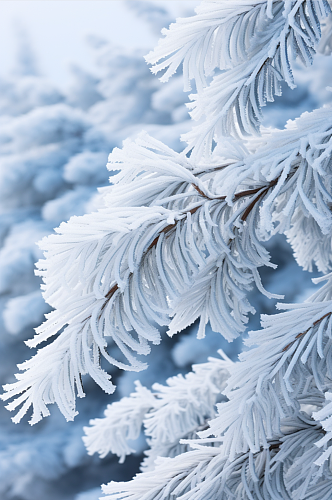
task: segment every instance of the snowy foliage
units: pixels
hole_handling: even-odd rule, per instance
[[[105,411],[105,418],[91,421],[91,427],[85,427],[86,436],[84,441],[90,455],[97,451],[103,459],[109,452],[117,454],[122,463],[127,455],[133,452],[129,447],[127,441],[139,438],[142,425],[145,429],[145,434],[148,438],[150,449],[147,453],[148,458],[144,463],[145,467],[153,465],[155,459],[159,456],[175,456],[183,452],[184,448],[179,441],[193,434],[206,425],[207,420],[215,416],[215,405],[229,375],[229,370],[233,363],[228,359],[222,360],[211,357],[207,363],[193,366],[193,371],[184,377],[180,375],[167,379],[167,387],[160,384],[154,384],[152,392],[141,386],[139,382],[136,383],[136,392],[118,402],[109,405]]]
[[[194,79],[198,93],[192,96],[191,115],[194,120],[201,120],[200,124],[187,134],[188,150],[194,149],[194,156],[209,155],[213,142],[225,135],[247,135],[257,132],[262,116],[261,108],[281,93],[281,82],[285,81],[290,87],[294,87],[293,71],[294,65],[293,60],[297,57],[306,65],[310,65],[321,33],[319,21],[324,19],[330,11],[329,4],[324,0],[302,0],[297,2],[292,0],[260,0],[256,2],[237,0],[230,4],[222,1],[204,1],[198,9],[196,17],[180,20],[171,26],[170,31],[164,31],[165,37],[154,51],[147,56],[147,62],[154,64],[153,69],[154,73],[167,68],[161,80],[166,82],[183,61],[185,90],[190,90],[190,80]],[[222,70],[221,74],[214,75],[215,69]]]
[[[14,208],[33,206],[31,200],[38,200],[38,225],[66,215],[92,192],[91,183],[104,182],[98,170],[108,145],[119,146],[119,129],[131,136],[108,156],[112,184],[102,187],[92,203],[93,211],[82,216],[84,207],[38,244],[45,255],[36,263],[45,301],[53,308],[27,345],[34,348],[47,340],[32,358],[20,364],[16,380],[4,386],[8,410],[18,410],[13,419],[17,423],[29,410],[32,424],[51,414],[47,405],[55,402],[68,421],[77,416],[76,397],[85,397],[81,376],[88,374],[107,393],[114,393],[117,368],[137,372],[147,367],[143,357],[161,342],[165,326],[170,337],[199,321],[197,337],[202,340],[211,328],[230,342],[244,332],[250,315],[255,312],[251,297],[284,298],[265,289],[260,275],[272,267],[267,241],[285,234],[299,265],[310,271],[316,266],[325,275],[315,283],[327,282],[302,303],[277,305],[283,312],[261,316],[261,329],[250,333],[238,362],[215,358],[194,367],[191,373],[168,378],[165,384],[155,383],[150,390],[137,381],[135,393],[107,406],[104,417],[92,420],[84,438],[89,454],[116,454],[121,461],[145,445],[132,443],[145,433],[148,447],[140,472],[131,482],[111,482],[103,488],[107,500],[203,500],[211,498],[261,500],[327,500],[331,497],[332,413],[332,311],[331,276],[332,192],[331,177],[332,129],[331,106],[325,105],[289,121],[283,130],[261,127],[264,107],[280,95],[283,83],[293,90],[298,61],[309,67],[317,50],[326,55],[331,51],[330,6],[326,0],[218,0],[202,2],[193,17],[176,20],[154,51],[146,57],[154,73],[165,70],[161,80],[165,82],[182,66],[186,92],[194,80],[196,93],[190,97],[191,118],[200,122],[191,130],[182,122],[183,108],[178,91],[179,76],[175,76],[171,90],[157,90],[148,69],[136,54],[120,54],[98,39],[92,39],[102,62],[110,68],[95,90],[93,78],[85,78],[87,91],[76,94],[82,109],[72,109],[73,98],[11,119],[10,124],[0,129],[1,149],[12,169],[4,168],[2,189]],[[28,319],[12,320],[15,308],[27,307],[35,292],[29,289],[27,296],[11,298],[3,315],[10,331],[16,334]],[[13,263],[1,285],[5,291],[20,268],[30,269],[29,259],[7,253]],[[160,19],[162,11],[139,2],[135,7],[146,20]],[[17,201],[10,196],[19,176],[23,177],[22,195]],[[182,151],[176,137],[181,127],[187,145]],[[46,181],[41,167],[47,160],[52,166]],[[52,162],[61,155],[62,170]]]
[[[113,365],[137,371],[145,367],[133,354],[149,354],[148,342],[159,344],[160,335],[154,324],[169,325],[169,336],[184,329],[200,316],[199,337],[204,337],[205,326],[209,320],[211,327],[232,341],[245,327],[246,315],[253,310],[243,293],[255,284],[260,291],[270,297],[275,296],[263,289],[258,270],[259,266],[270,265],[268,253],[259,241],[270,237],[274,232],[292,228],[292,220],[311,217],[323,235],[331,231],[331,223],[328,167],[332,123],[328,107],[304,116],[283,131],[264,136],[256,151],[239,161],[217,158],[209,169],[193,162],[182,153],[176,153],[161,143],[143,134],[134,142],[125,143],[123,150],[116,150],[109,156],[114,169],[122,169],[113,177],[114,187],[104,188],[103,195],[106,207],[95,213],[72,219],[57,230],[58,235],[50,236],[41,245],[47,258],[38,264],[39,274],[44,278],[44,298],[55,309],[27,345],[34,347],[64,329],[53,343],[40,350],[34,358],[20,367],[27,372],[19,376],[19,381],[10,387],[6,399],[19,392],[24,394],[8,407],[12,409],[25,401],[17,419],[33,404],[32,424],[48,413],[46,404],[56,402],[68,420],[75,416],[75,390],[80,397],[84,396],[80,376],[89,373],[106,392],[113,393],[114,387],[107,374],[100,366],[100,355]],[[107,352],[107,337],[111,337],[111,353]],[[116,345],[120,352],[117,358],[112,354]],[[325,268],[329,261],[329,252],[324,260]],[[276,228],[272,217],[280,219]]]

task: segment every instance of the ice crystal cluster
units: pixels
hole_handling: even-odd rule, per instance
[[[332,200],[332,108],[327,104],[288,122],[283,130],[262,127],[263,108],[281,94],[283,86],[295,88],[298,63],[310,66],[318,49],[327,57],[331,47],[331,5],[325,0],[219,0],[203,2],[192,17],[180,19],[162,32],[164,37],[146,59],[154,73],[162,72],[161,80],[166,83],[182,66],[185,92],[193,89],[188,107],[195,125],[181,137],[186,146],[181,152],[154,135],[151,129],[125,140],[122,148],[115,148],[109,157],[112,185],[101,188],[95,212],[73,217],[39,242],[44,255],[37,265],[37,275],[42,278],[43,299],[53,308],[28,344],[31,348],[48,341],[32,358],[22,363],[16,381],[4,386],[8,410],[17,410],[14,421],[18,422],[29,411],[32,425],[50,414],[48,405],[55,402],[68,421],[77,415],[76,398],[85,396],[82,377],[88,375],[107,393],[114,393],[114,367],[134,372],[144,370],[152,345],[159,345],[163,327],[171,337],[199,320],[198,338],[203,339],[208,326],[231,343],[245,331],[249,314],[254,312],[248,292],[279,299],[283,296],[266,290],[261,279],[265,267],[274,268],[266,242],[285,234],[298,264],[310,272],[314,268],[325,274],[316,280],[317,289],[304,303],[278,304],[279,313],[261,316],[261,329],[250,333],[239,361],[233,362],[221,351],[205,363],[194,365],[193,372],[168,378],[166,384],[155,383],[150,390],[137,381],[135,393],[108,406],[104,417],[92,420],[84,438],[89,454],[97,452],[104,458],[110,451],[124,461],[143,427],[149,448],[138,475],[130,482],[111,482],[103,487],[106,500],[212,500],[216,499],[279,500],[330,500],[332,483],[332,278],[331,268]],[[70,160],[71,172],[75,172],[75,158]],[[85,131],[88,125],[82,120],[78,121]],[[88,170],[90,156],[83,161]],[[95,109],[107,108],[98,102]]]

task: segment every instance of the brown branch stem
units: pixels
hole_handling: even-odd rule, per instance
[[[267,185],[248,190],[245,190],[235,194],[233,198],[233,202],[235,202],[242,198],[260,193],[259,196],[255,197],[252,201],[246,208],[241,218],[243,222],[245,221],[254,207],[257,202],[267,193],[270,188],[277,184],[279,178],[272,181]],[[151,243],[145,252],[146,253],[156,246],[161,235],[170,233],[176,226],[177,222],[164,227],[158,234]],[[192,185],[199,194],[201,196],[212,201],[215,200],[225,201],[227,196],[222,196],[214,198],[207,196],[197,185],[193,183]],[[114,284],[105,297],[106,301],[101,308],[99,319],[102,313],[102,312],[111,298],[118,288],[118,284]],[[202,204],[182,213],[185,215],[189,213],[189,212],[193,215],[202,205]],[[89,316],[87,319],[92,318]]]
[[[282,350],[282,352],[286,352],[294,343],[308,333],[310,330],[311,329],[318,324],[325,318],[332,314],[332,312],[328,312],[330,313],[327,313],[317,320],[306,330],[296,335],[295,339],[284,347]]]

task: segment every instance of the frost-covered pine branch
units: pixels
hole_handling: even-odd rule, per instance
[[[33,422],[48,413],[45,404],[56,401],[67,419],[73,418],[75,411],[75,391],[82,398],[81,376],[88,372],[106,392],[113,392],[114,387],[107,373],[100,368],[100,355],[113,365],[134,370],[141,370],[145,366],[135,355],[149,354],[148,342],[159,343],[160,335],[154,324],[169,325],[170,336],[186,327],[200,316],[199,337],[203,337],[206,323],[210,321],[212,328],[231,340],[244,330],[248,312],[254,312],[244,295],[254,284],[261,292],[273,297],[261,284],[258,268],[270,264],[268,254],[261,242],[277,231],[285,231],[292,227],[292,217],[311,218],[323,235],[330,231],[330,178],[326,174],[330,158],[328,154],[332,144],[332,122],[328,107],[303,117],[283,131],[264,136],[256,150],[239,161],[215,157],[209,169],[194,163],[183,154],[175,153],[158,141],[143,134],[135,143],[127,143],[122,150],[115,150],[110,157],[115,169],[121,168],[121,172],[114,176],[114,186],[104,189],[105,208],[96,213],[72,219],[57,230],[59,234],[50,236],[41,245],[48,259],[37,264],[45,283],[44,299],[57,310],[49,314],[47,322],[38,329],[34,340],[27,342],[32,347],[53,336],[64,327],[64,331],[48,346],[40,350],[34,358],[20,367],[26,371],[9,390],[6,398],[18,393],[23,393],[11,409],[25,401],[23,411],[18,414],[18,420],[30,406],[34,406]],[[114,356],[106,351],[108,335]],[[136,206],[127,206],[136,199]],[[308,183],[309,175],[314,182]]]
[[[150,449],[147,453],[148,457],[143,464],[145,468],[152,467],[155,459],[159,456],[175,456],[185,451],[185,447],[181,445],[181,439],[195,436],[198,431],[206,426],[208,420],[215,416],[215,404],[221,396],[221,391],[226,383],[232,363],[226,356],[225,360],[211,357],[207,363],[192,366],[194,370],[184,377],[180,375],[167,379],[167,387],[160,384],[153,384],[153,393],[136,382],[136,392],[118,402],[114,403],[106,408],[104,418],[92,420],[89,427],[85,428],[86,435],[83,439],[90,455],[96,452],[103,458],[110,452],[117,454],[122,462],[127,455],[135,451],[129,448],[127,441],[137,439],[144,424],[144,432],[148,439]],[[225,357],[224,353],[220,352],[221,356]]]
[[[274,96],[281,94],[281,82],[285,81],[293,89],[295,85],[293,75],[294,61],[298,58],[306,65],[311,65],[321,34],[320,21],[324,20],[330,11],[329,3],[324,0],[260,0],[256,2],[239,0],[230,2],[216,0],[202,3],[194,17],[180,20],[162,33],[167,36],[162,39],[156,49],[147,56],[147,61],[155,66],[151,69],[156,73],[167,68],[161,80],[166,81],[183,62],[185,91],[190,89],[190,81],[194,79],[198,93],[190,96],[193,102],[190,106],[192,118],[201,122],[184,137],[188,144],[188,151],[193,150],[192,155],[199,157],[203,154],[209,156],[213,142],[228,134],[245,135],[257,133],[262,117],[262,107],[274,100]]]
[[[144,132],[111,152],[108,167],[113,173],[113,185],[101,189],[99,211],[71,219],[39,244],[45,256],[37,265],[45,299],[54,309],[27,344],[31,347],[50,341],[21,366],[16,382],[5,386],[4,400],[16,398],[6,406],[10,411],[20,407],[13,421],[17,422],[32,408],[31,424],[49,414],[48,404],[55,402],[68,421],[76,415],[76,396],[83,397],[82,375],[89,374],[108,394],[114,391],[111,366],[140,372],[146,365],[142,360],[161,339],[160,328],[166,326],[171,337],[199,319],[198,338],[204,338],[207,323],[230,342],[245,331],[249,313],[255,312],[247,297],[252,288],[271,299],[279,296],[265,290],[259,272],[265,267],[275,267],[264,244],[278,233],[287,235],[298,263],[310,271],[314,265],[327,275],[316,281],[327,283],[301,304],[279,304],[284,312],[262,317],[262,329],[250,333],[238,363],[212,359],[184,377],[173,377],[149,390],[138,383],[134,394],[108,407],[104,419],[93,420],[84,437],[89,453],[116,453],[123,462],[143,427],[149,447],[141,474],[128,483],[111,483],[103,488],[107,499],[155,500],[182,499],[329,500],[331,493],[332,418],[331,397],[332,300],[331,281],[332,188],[331,183],[332,122],[331,107],[324,106],[287,123],[285,130],[261,129],[262,108],[280,92],[282,81],[294,88],[293,70],[297,58],[309,66],[321,39],[321,26],[328,33],[330,6],[326,0],[204,1],[194,17],[177,21],[148,58],[155,72],[165,69],[164,82],[183,64],[186,90],[195,79],[197,95],[193,96],[192,118],[202,121],[184,136],[188,146],[180,153]]]
[[[326,285],[305,303],[282,308],[290,311],[263,319],[263,330],[252,333],[245,343],[249,346],[258,345],[241,355],[241,362],[233,365],[226,389],[222,392],[229,400],[218,404],[218,415],[210,420],[208,429],[198,432],[200,439],[185,441],[197,451],[187,451],[175,458],[166,460],[156,459],[154,471],[141,473],[129,483],[111,483],[103,488],[107,499],[153,499],[166,500],[174,498],[202,500],[206,498],[259,498],[276,500],[289,499],[329,499],[332,478],[328,460],[332,452],[330,424],[331,406],[331,381],[330,361],[331,337],[331,276]]]

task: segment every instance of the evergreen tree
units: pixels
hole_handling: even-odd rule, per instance
[[[44,182],[56,192],[50,203],[41,188],[40,204],[44,220],[55,220],[61,206],[68,206],[63,182],[75,183],[99,174],[94,154],[100,154],[99,148],[87,149],[84,142],[114,136],[119,143],[118,124],[129,136],[121,149],[115,148],[108,159],[113,184],[102,189],[91,205],[93,213],[72,218],[39,244],[46,256],[36,264],[46,302],[54,308],[28,344],[31,348],[48,341],[33,358],[21,364],[16,383],[6,384],[3,399],[17,398],[7,406],[11,411],[22,405],[13,420],[17,422],[32,408],[31,424],[49,415],[48,405],[55,402],[68,421],[77,415],[75,398],[85,396],[81,376],[88,374],[107,393],[114,393],[115,367],[136,373],[146,367],[143,357],[161,340],[165,326],[170,337],[199,321],[197,336],[202,339],[209,328],[231,342],[245,332],[248,314],[254,312],[249,293],[254,287],[256,297],[281,298],[264,289],[260,275],[265,267],[273,268],[266,242],[284,233],[299,264],[311,272],[315,265],[321,273],[329,273],[331,262],[331,108],[326,105],[289,122],[284,130],[261,128],[263,107],[281,93],[282,81],[293,89],[296,60],[310,66],[320,40],[322,53],[330,53],[330,5],[324,0],[240,0],[203,2],[194,17],[178,20],[147,59],[155,73],[165,69],[161,81],[166,81],[182,64],[186,92],[194,79],[196,92],[190,96],[191,117],[199,122],[183,136],[187,144],[183,152],[174,135],[184,117],[176,83],[157,93],[148,72],[138,59],[135,65],[130,56],[112,57],[111,70],[95,89],[93,79],[86,78],[89,93],[81,92],[82,109],[67,110],[69,104],[57,103],[45,114],[32,110],[28,120],[20,116],[9,129],[16,131],[17,144],[3,136],[4,154],[12,161],[29,146],[39,154],[55,143],[66,157],[61,182]],[[86,430],[85,442],[90,453],[116,453],[122,462],[133,451],[131,441],[138,438],[143,426],[149,447],[139,475],[128,483],[110,483],[103,488],[107,499],[213,499],[217,498],[278,499],[329,499],[331,487],[331,362],[331,275],[315,280],[327,282],[302,304],[280,304],[286,312],[262,317],[262,330],[251,332],[239,362],[232,362],[225,354],[193,367],[193,371],[147,388],[137,382],[134,394],[108,406],[103,419],[95,419]],[[33,196],[24,188],[18,206],[29,206],[36,198],[39,171],[37,166],[25,181]],[[151,357],[155,378],[161,357],[171,354],[170,346]],[[135,121],[147,130],[134,139],[138,127],[128,120],[128,109],[134,110]],[[110,57],[102,41],[95,40],[103,59]],[[124,81],[119,78],[128,67],[136,69]],[[7,305],[7,325],[16,324]],[[131,101],[113,99],[125,93]],[[62,126],[52,128],[60,115]],[[60,212],[64,220],[71,213]]]

